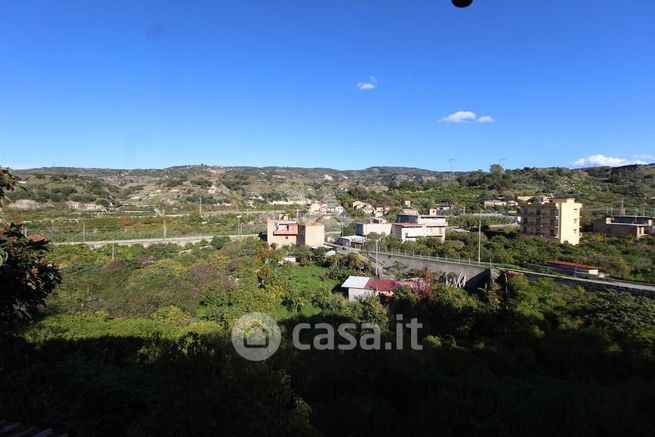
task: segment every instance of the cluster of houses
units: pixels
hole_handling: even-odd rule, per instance
[[[366,214],[375,218],[380,218],[386,216],[394,210],[394,207],[389,205],[377,205],[375,206],[369,203],[361,201],[355,201],[350,205],[354,210],[363,212]],[[453,205],[449,203],[440,203],[433,209],[438,212],[446,212],[452,209]],[[411,200],[405,200],[403,206],[406,209],[411,209]]]
[[[382,217],[390,212],[393,208],[392,206],[386,205],[373,206],[372,204],[360,201],[356,201],[351,204],[353,209],[357,211],[361,211],[368,215],[375,217]]]
[[[518,202],[513,200],[495,199],[492,199],[488,200],[484,200],[483,203],[484,208],[502,207],[511,206],[518,206]]]
[[[523,203],[535,202],[540,203],[544,203],[548,202],[554,198],[547,195],[539,194],[541,195],[518,195],[514,198],[517,200],[506,200],[505,198],[501,197],[495,199],[483,200],[483,208],[506,207],[516,207]]]
[[[337,244],[347,247],[362,247],[366,242],[368,237],[372,234],[379,236],[389,236],[404,241],[414,241],[420,238],[436,238],[445,242],[446,229],[448,225],[446,217],[438,214],[435,208],[429,210],[427,214],[420,214],[417,210],[405,208],[397,215],[395,222],[389,222],[382,218],[374,218],[365,222],[356,223],[355,235],[343,236],[337,240]]]
[[[345,210],[341,205],[335,204],[330,204],[322,203],[310,200],[306,202],[306,207],[308,215],[325,215],[338,216],[344,214]]]
[[[366,202],[356,201],[351,206],[371,215],[370,219],[357,223],[354,235],[341,236],[335,243],[343,246],[357,248],[363,247],[370,235],[389,236],[403,241],[415,241],[420,238],[435,238],[445,242],[447,219],[442,213],[443,209],[431,208],[425,215],[411,207],[410,202],[405,202],[405,207],[396,216],[395,221],[391,222],[383,218],[394,208],[390,206],[374,206]],[[576,245],[580,242],[582,205],[573,198],[555,198],[544,195],[538,196],[516,196],[521,202],[518,211],[519,232],[553,242]],[[267,225],[267,241],[277,247],[296,244],[316,247],[324,244],[325,238],[324,225],[312,220],[304,221],[284,219],[278,220],[269,219]],[[655,234],[655,217],[634,215],[614,215],[593,221],[593,231],[611,237],[639,239],[646,235]],[[343,214],[343,207],[312,202],[307,204],[309,214],[338,215]]]
[[[422,214],[408,203],[395,217],[395,221],[391,222],[383,217],[392,207],[376,207],[362,202],[352,205],[373,216],[369,219],[356,224],[355,235],[341,236],[336,243],[347,247],[362,248],[371,236],[389,236],[404,241],[414,241],[419,238],[435,238],[444,242],[448,223],[446,218],[435,207]],[[580,243],[582,205],[573,198],[554,198],[546,196],[531,196],[519,205],[520,232],[549,241],[575,245]],[[267,243],[275,248],[291,245],[323,246],[325,241],[324,225],[314,220],[294,220],[284,217],[280,219],[269,219],[267,223]],[[408,287],[416,292],[420,291],[423,284],[416,279],[398,280],[351,276],[342,285],[350,300],[361,300],[371,296],[377,296],[384,300],[393,296],[394,290],[400,287]],[[615,215],[593,221],[593,230],[608,236],[623,238],[640,238],[649,234],[655,234],[655,217],[634,215]],[[601,277],[605,275],[599,267],[583,264],[554,260],[546,263],[549,268],[564,272],[593,277]],[[325,209],[326,205],[311,208],[321,214],[338,213],[334,210]]]

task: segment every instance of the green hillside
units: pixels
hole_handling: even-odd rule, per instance
[[[314,168],[187,166],[148,170],[83,169],[79,168],[46,168],[14,171],[19,180],[18,190],[10,195],[10,201],[23,208],[56,207],[66,201],[81,202],[88,209],[95,205],[108,209],[160,206],[182,207],[199,202],[200,196],[206,206],[244,206],[248,200],[260,206],[278,202],[302,202],[308,199],[330,202],[349,196],[356,199],[398,204],[404,197],[428,199],[423,203],[450,201],[474,209],[485,199],[500,196],[510,199],[517,195],[546,193],[558,196],[570,196],[578,198],[589,207],[608,209],[611,203],[617,207],[622,199],[627,208],[646,208],[651,211],[655,205],[655,164],[581,169],[553,168],[530,168],[507,170],[495,165],[488,171],[459,172],[455,173],[398,167],[374,167],[362,170],[341,170]]]

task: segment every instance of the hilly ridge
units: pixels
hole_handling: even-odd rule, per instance
[[[474,207],[476,202],[486,198],[504,197],[509,198],[516,195],[545,193],[561,196],[571,196],[593,205],[600,205],[623,201],[630,207],[652,207],[655,200],[655,164],[618,167],[604,167],[577,169],[559,168],[540,168],[506,169],[493,165],[489,171],[442,172],[416,168],[398,167],[372,167],[361,170],[338,170],[326,168],[266,167],[229,167],[202,165],[179,166],[160,169],[109,169],[54,167],[14,171],[21,188],[11,195],[10,202],[34,207],[51,206],[67,201],[98,205],[108,208],[123,206],[160,205],[182,206],[189,203],[196,203],[201,196],[205,205],[242,206],[248,201],[263,204],[305,201],[309,199],[321,201],[335,202],[349,193],[351,197],[364,200],[393,201],[392,193],[444,192],[434,201],[449,201],[447,193],[475,189],[479,199],[467,206]]]

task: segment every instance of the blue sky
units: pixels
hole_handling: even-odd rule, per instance
[[[325,167],[357,169],[375,165],[411,166],[449,171],[452,158],[457,170],[485,169],[502,159],[507,167],[653,162],[655,153],[655,2],[651,0],[550,0],[546,1],[476,0],[469,9],[455,9],[448,0],[333,0],[329,1],[273,0],[154,1],[122,0],[5,0],[0,15],[0,164],[21,168],[52,165],[133,168],[192,164]]]

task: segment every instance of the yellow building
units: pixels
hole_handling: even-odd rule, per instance
[[[521,229],[522,233],[529,235],[537,236],[549,241],[561,243],[567,242],[573,245],[579,244],[580,238],[580,228],[582,203],[577,203],[572,197],[565,199],[550,199],[545,202],[534,202],[525,204],[520,208],[521,220]]]

